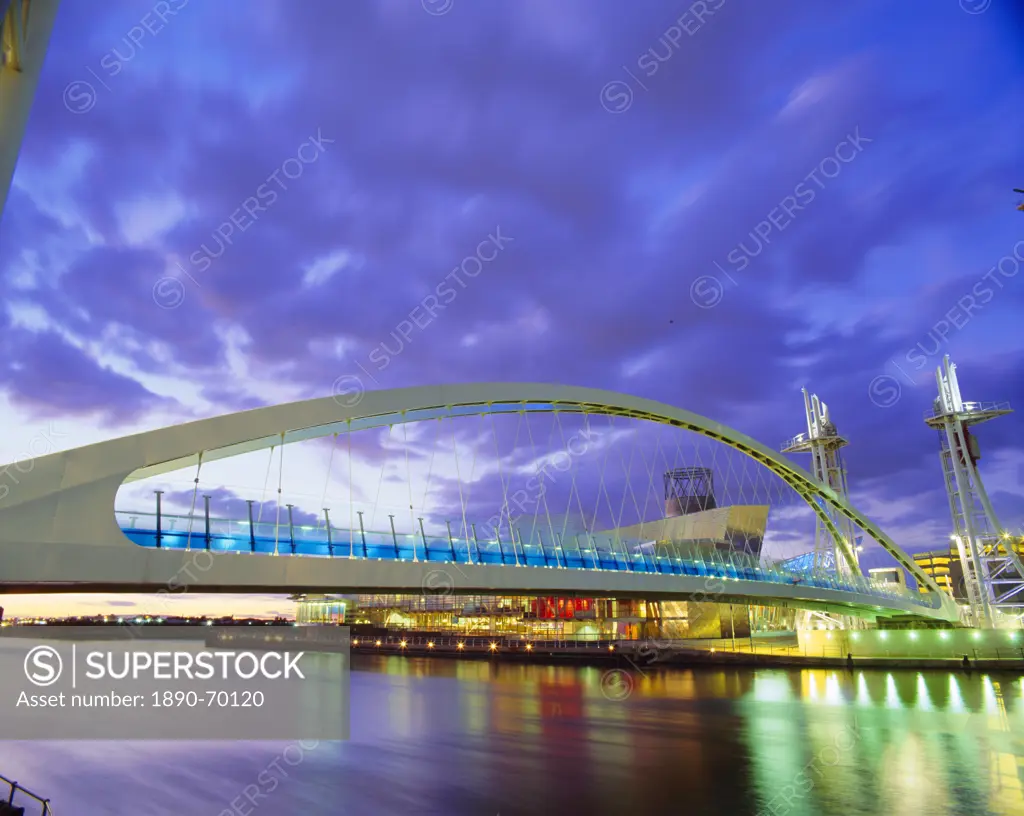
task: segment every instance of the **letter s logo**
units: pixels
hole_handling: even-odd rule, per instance
[[[25,674],[28,680],[37,686],[43,687],[51,685],[60,678],[62,671],[62,660],[56,649],[51,646],[44,645],[35,647],[27,653],[24,663]]]

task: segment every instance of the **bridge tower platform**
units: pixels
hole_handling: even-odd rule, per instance
[[[827,405],[819,400],[818,395],[809,395],[806,387],[803,392],[807,431],[784,443],[780,451],[784,453],[810,453],[812,460],[811,472],[820,483],[830,488],[844,499],[848,499],[848,485],[845,467],[840,451],[849,443],[838,432],[830,417]],[[829,512],[835,527],[841,535],[837,542],[820,517],[816,521],[814,554],[814,568],[848,574],[862,575],[852,527],[848,519],[838,513]]]
[[[1024,571],[1016,543],[998,521],[977,467],[981,451],[969,428],[1013,412],[1009,403],[965,402],[962,398],[954,364],[947,355],[936,371],[938,394],[931,410],[925,414],[925,423],[940,434],[940,456],[953,524],[953,538],[962,567],[971,625],[984,628],[1018,623],[1024,612]]]
[[[849,442],[839,434],[830,416],[827,405],[803,388],[807,431],[784,443],[780,451],[784,453],[811,453],[811,472],[818,482],[828,487],[844,499],[848,499],[848,481],[841,451]],[[834,536],[820,516],[815,520],[814,562],[813,569],[844,575],[862,575],[857,552],[857,543],[851,522],[844,516],[834,511],[827,511],[838,537]],[[824,621],[828,628],[855,629],[864,628],[864,622],[856,617],[829,615],[805,610],[797,614],[797,629],[811,629],[816,622]]]

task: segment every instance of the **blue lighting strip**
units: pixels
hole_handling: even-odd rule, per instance
[[[275,538],[274,524],[257,523],[255,535],[251,537],[248,522],[211,518],[211,533],[207,541],[203,517],[163,516],[159,547],[174,550],[209,550],[213,552],[266,555],[275,553],[303,557],[332,557],[346,557],[392,561],[497,565],[602,570],[723,578],[813,587],[869,595],[882,599],[897,598],[929,609],[938,607],[936,603],[920,593],[892,591],[873,585],[863,578],[839,577],[833,574],[813,574],[763,566],[749,556],[702,550],[696,557],[686,557],[686,546],[669,543],[658,545],[656,555],[654,542],[622,541],[587,535],[565,535],[558,544],[467,539],[399,534],[331,528],[330,543],[324,527],[295,527],[293,548],[287,525],[282,525]],[[117,513],[130,520],[120,525],[124,534],[136,545],[157,548],[156,531],[135,523],[149,514]]]

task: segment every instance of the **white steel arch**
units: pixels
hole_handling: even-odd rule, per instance
[[[0,0],[0,214],[1,218],[16,164],[60,0]]]
[[[581,412],[637,418],[680,427],[724,443],[754,459],[794,488],[839,541],[832,519],[819,501],[865,530],[929,591],[927,597],[938,618],[957,619],[956,605],[887,535],[830,489],[769,448],[724,425],[685,410],[648,399],[597,389],[549,384],[481,383],[384,390],[310,400],[230,414],[116,439],[35,459],[31,471],[0,502],[0,580],[13,581],[12,574],[41,581],[80,581],[85,573],[100,577],[91,557],[116,546],[120,558],[137,563],[136,570],[159,563],[161,573],[188,556],[187,552],[149,552],[126,539],[114,518],[114,499],[123,483],[207,462],[275,446],[360,429],[448,416],[501,412]],[[157,576],[133,575],[126,566],[105,558],[107,565],[131,585],[162,582]],[[209,558],[231,560],[234,570],[243,567],[234,554],[216,554]],[[290,557],[288,571],[304,571],[296,562],[322,560]],[[62,564],[57,552],[80,563]],[[391,563],[387,568],[401,570],[410,565]],[[479,566],[483,571],[518,568]],[[44,561],[53,568],[48,574],[41,568]]]

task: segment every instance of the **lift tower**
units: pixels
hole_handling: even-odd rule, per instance
[[[839,435],[829,415],[828,407],[815,395],[809,395],[805,387],[802,391],[804,397],[807,432],[798,435],[784,444],[781,449],[783,453],[810,453],[812,458],[812,473],[818,481],[844,499],[848,497],[847,477],[840,450],[848,444],[847,440]],[[836,541],[821,518],[816,518],[814,560],[814,568],[837,572],[841,574],[861,574],[851,522],[844,516],[826,506],[825,510],[842,540]]]
[[[990,628],[1020,618],[1024,611],[1024,570],[1009,534],[999,524],[977,468],[981,453],[969,427],[1012,413],[1009,402],[995,403],[963,402],[954,365],[947,355],[936,371],[938,394],[931,411],[925,414],[925,424],[939,432],[940,454],[953,523],[953,534],[963,571],[965,592],[970,608],[972,625]]]

